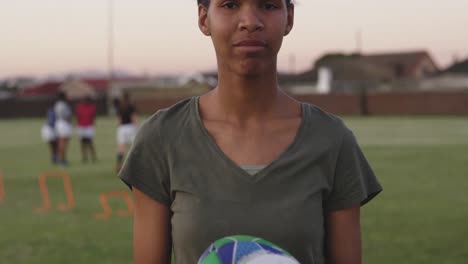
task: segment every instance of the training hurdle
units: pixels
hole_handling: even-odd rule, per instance
[[[127,206],[127,210],[120,210],[118,211],[118,215],[122,217],[131,216],[132,216],[134,209],[133,203],[131,198],[129,194],[125,191],[114,191],[110,192],[105,192],[100,194],[99,199],[101,204],[104,211],[101,213],[94,214],[96,219],[106,220],[110,218],[112,214],[112,210],[109,205],[108,200],[108,198],[121,198],[126,202]]]
[[[67,200],[67,204],[57,204],[57,210],[64,211],[69,211],[75,207],[75,201],[73,193],[70,179],[69,175],[64,172],[58,171],[54,171],[52,172],[48,172],[44,173],[39,176],[39,184],[43,201],[43,206],[39,208],[35,208],[37,212],[49,212],[51,209],[51,203],[48,190],[47,183],[47,178],[62,178],[64,185],[64,189],[66,193]]]
[[[4,179],[2,171],[0,169],[0,202],[1,202],[5,199],[6,195],[4,185]]]

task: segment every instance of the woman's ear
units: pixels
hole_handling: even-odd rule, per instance
[[[204,35],[209,36],[211,35],[208,22],[208,9],[204,5],[200,4],[198,6],[198,24],[201,31]]]
[[[293,27],[294,23],[294,4],[291,3],[287,8],[287,23],[285,32],[284,36],[288,35],[291,31]]]

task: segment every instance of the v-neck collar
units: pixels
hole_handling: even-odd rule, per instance
[[[203,135],[203,139],[213,152],[214,155],[225,163],[226,167],[234,171],[238,174],[240,174],[251,181],[257,182],[263,178],[289,154],[294,151],[301,141],[306,129],[306,121],[308,118],[308,112],[304,103],[301,103],[301,123],[293,140],[285,150],[274,160],[268,164],[265,165],[263,169],[259,170],[255,175],[251,175],[240,166],[235,163],[231,158],[227,156],[219,146],[206,128],[201,117],[199,110],[199,96],[197,96],[192,98],[190,107],[192,112],[195,116],[196,121],[196,125]]]

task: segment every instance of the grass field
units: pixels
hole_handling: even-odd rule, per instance
[[[459,117],[392,117],[388,118],[345,118],[346,122],[354,131],[384,188],[384,192],[362,210],[362,220],[364,251],[364,263],[422,263],[468,264],[468,119]],[[39,173],[57,169],[50,165],[47,147],[39,138],[39,131],[42,123],[40,119],[0,120],[0,169],[3,173],[6,196],[0,203],[0,263],[131,263],[131,218],[113,216],[108,220],[95,220],[94,214],[102,211],[99,201],[99,193],[126,189],[114,173],[115,150],[115,120],[101,117],[97,122],[97,147],[99,162],[95,164],[80,164],[78,139],[73,138],[69,151],[71,165],[67,170],[71,178],[77,207],[69,213],[53,210],[49,213],[38,213],[33,210],[43,204],[38,183]],[[53,206],[59,201],[66,201],[61,180],[51,179],[48,184]],[[111,204],[114,211],[125,208],[122,201],[112,200]]]

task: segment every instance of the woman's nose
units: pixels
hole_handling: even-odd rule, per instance
[[[259,13],[255,8],[250,7],[246,7],[241,11],[239,24],[239,28],[242,32],[243,31],[253,32],[262,30],[264,27],[264,25]]]

